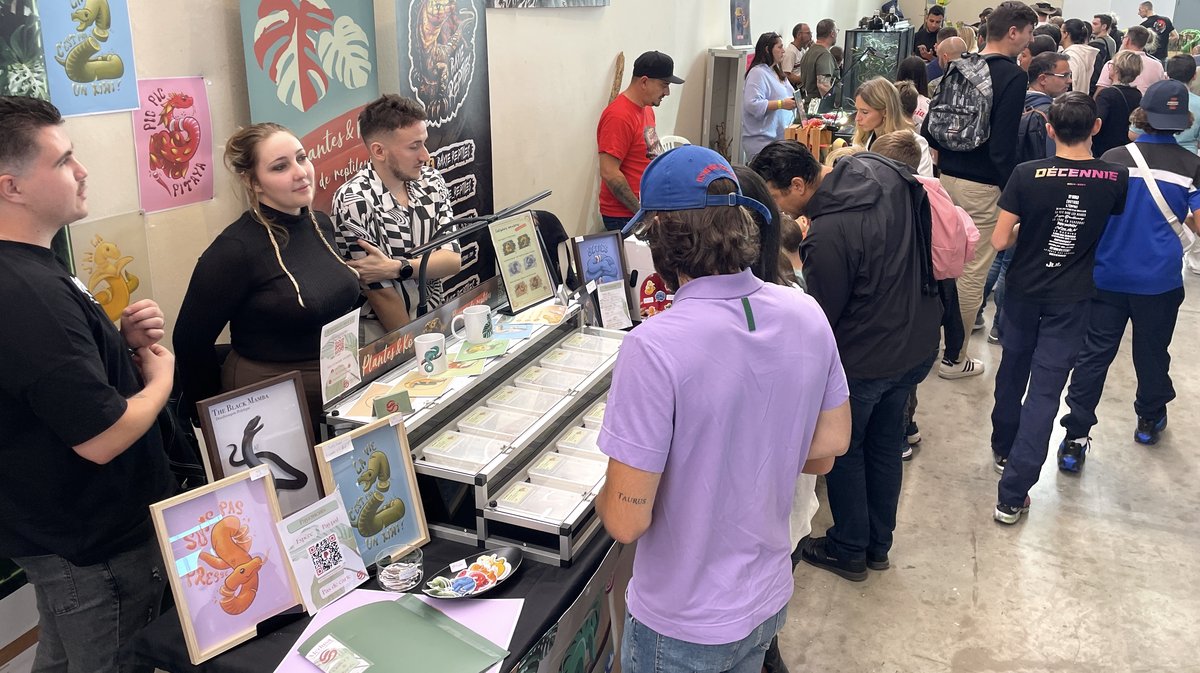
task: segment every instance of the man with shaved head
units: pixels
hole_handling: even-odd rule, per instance
[[[955,36],[948,38],[940,43],[937,47],[936,52],[936,58],[944,74],[944,72],[950,62],[961,58],[962,54],[968,51],[965,41],[960,37]],[[929,93],[931,98],[935,96],[942,77],[938,77],[929,83]]]

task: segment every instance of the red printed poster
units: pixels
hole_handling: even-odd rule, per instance
[[[140,108],[133,113],[141,209],[146,212],[156,212],[213,199],[214,188],[213,144],[209,108],[204,79],[200,76],[139,80]]]

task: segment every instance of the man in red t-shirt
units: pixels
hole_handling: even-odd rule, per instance
[[[669,84],[681,84],[685,81],[673,75],[673,59],[660,51],[645,52],[635,60],[631,83],[602,113],[597,130],[600,176],[600,212],[607,230],[620,230],[640,207],[639,196],[642,173],[653,158],[662,152],[655,126],[654,110],[669,93]]]

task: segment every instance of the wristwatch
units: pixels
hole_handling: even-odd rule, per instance
[[[403,281],[411,278],[414,273],[414,268],[409,260],[401,257],[400,261],[402,266],[401,267],[398,279]]]

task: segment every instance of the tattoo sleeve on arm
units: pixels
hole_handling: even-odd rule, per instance
[[[605,181],[609,188],[622,204],[635,213],[640,209],[640,202],[623,176],[611,179]]]

